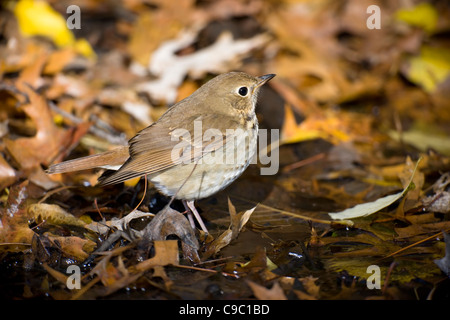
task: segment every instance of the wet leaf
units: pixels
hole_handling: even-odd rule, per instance
[[[145,271],[156,266],[179,265],[178,245],[176,240],[165,240],[163,241],[154,241],[155,252],[155,256],[140,263],[135,266],[135,269],[140,272]]]
[[[252,214],[256,207],[242,212],[237,213],[235,208],[230,199],[228,197],[228,204],[231,221],[229,228],[217,237],[212,243],[208,244],[208,247],[203,257],[205,259],[217,253],[226,246],[232,241],[237,238],[241,230],[247,222]]]
[[[29,216],[40,222],[47,221],[53,224],[62,225],[66,225],[78,227],[85,227],[86,225],[83,221],[77,218],[59,206],[50,204],[42,203],[33,204],[28,207],[28,212]]]
[[[0,239],[0,243],[6,243],[31,244],[32,239],[34,232],[30,229],[28,224],[29,218],[27,207],[28,197],[28,181],[21,183],[10,188],[10,192],[7,200],[6,207],[1,209]],[[22,250],[21,246],[15,248],[13,247],[9,250]]]
[[[253,293],[257,299],[262,300],[287,300],[287,298],[278,282],[275,282],[272,287],[273,288],[267,289],[267,288],[249,280],[247,280],[247,284],[249,285],[253,292]]]
[[[156,240],[160,241],[165,239],[170,235],[175,235],[179,237],[183,244],[191,248],[190,251],[187,247],[186,250],[190,253],[199,249],[199,244],[194,231],[186,217],[179,212],[167,206],[156,215],[143,231],[142,241],[146,243]]]
[[[60,236],[59,237],[53,236],[49,236],[50,241],[57,241],[58,245],[60,245],[62,251],[68,256],[78,261],[83,261],[88,258],[89,254],[94,250],[97,244],[91,240],[87,239],[83,239],[79,237],[73,236],[64,237]]]
[[[377,1],[381,11],[381,29],[370,29],[369,1],[348,0],[343,4],[325,1],[244,1],[240,0],[180,1],[151,0],[115,1],[105,6],[102,1],[86,0],[80,2],[82,30],[70,31],[65,25],[65,1],[7,1],[0,15],[0,209],[1,291],[6,298],[103,299],[275,299],[381,299],[445,297],[446,285],[436,261],[447,262],[441,232],[449,229],[449,150],[449,49],[445,37],[449,27],[450,7],[438,2],[413,4]],[[171,104],[186,97],[216,74],[236,70],[257,76],[274,72],[278,76],[261,89],[256,110],[261,129],[282,129],[278,173],[267,177],[260,170],[263,160],[251,166],[230,187],[196,203],[211,227],[210,235],[194,230],[181,212],[160,212],[152,219],[143,217],[164,207],[168,200],[154,192],[148,193],[138,210],[132,210],[142,193],[142,182],[137,180],[105,188],[93,187],[102,171],[91,170],[47,177],[43,171],[49,163],[94,154],[122,144],[162,115]],[[67,290],[66,275],[55,273],[66,265],[87,257],[83,267],[82,290]],[[371,291],[365,287],[368,264],[380,265],[383,290]],[[357,219],[333,221],[326,213],[370,202],[371,209],[355,206]],[[409,159],[423,158],[418,167]],[[98,59],[86,59],[95,49]],[[258,156],[264,152],[260,135]],[[165,243],[172,235],[180,240]],[[51,284],[54,276],[62,285]],[[255,211],[246,208],[259,204]]]
[[[413,185],[413,181],[417,167],[420,161],[420,159],[416,164],[416,165],[408,183],[401,192],[383,197],[371,202],[360,204],[352,208],[347,209],[343,211],[335,213],[329,213],[329,216],[333,219],[341,219],[339,220],[348,219],[352,219],[360,217],[364,217],[370,215],[379,211],[387,207],[405,195],[410,189]]]
[[[308,276],[308,277],[301,278],[299,279],[303,285],[305,289],[308,294],[316,299],[320,298],[319,297],[320,286],[316,284],[316,281],[319,279],[312,276]]]

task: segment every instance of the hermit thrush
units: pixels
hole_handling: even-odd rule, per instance
[[[47,172],[51,174],[82,170],[98,167],[118,170],[112,173],[108,171],[99,178],[99,185],[116,184],[132,178],[146,175],[161,193],[182,200],[197,218],[203,230],[206,229],[193,204],[194,200],[207,197],[225,188],[244,172],[257,150],[258,123],[255,110],[259,88],[276,75],[270,74],[256,77],[240,72],[231,72],[217,76],[202,86],[190,96],[172,106],[154,123],[141,131],[129,141],[129,146],[121,147],[99,154],[55,164],[49,167]]]

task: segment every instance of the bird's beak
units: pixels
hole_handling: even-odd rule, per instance
[[[255,88],[257,88],[263,85],[277,75],[273,74],[267,74],[259,77],[257,77],[258,81]]]

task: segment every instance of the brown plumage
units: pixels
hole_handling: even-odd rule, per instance
[[[190,209],[194,200],[206,197],[223,189],[236,179],[247,167],[256,150],[258,127],[255,108],[258,92],[261,86],[275,76],[271,74],[259,77],[255,77],[241,72],[231,72],[217,76],[202,86],[190,96],[179,102],[166,111],[156,122],[141,131],[129,141],[129,147],[121,147],[99,154],[56,164],[49,167],[47,172],[51,174],[82,170],[91,168],[121,166],[116,172],[105,174],[99,178],[99,185],[116,184],[137,177],[146,175],[163,194],[187,201]],[[180,132],[185,134],[183,138],[179,137]],[[234,161],[225,158],[231,155]]]

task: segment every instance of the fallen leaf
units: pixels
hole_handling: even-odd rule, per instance
[[[299,279],[303,285],[307,293],[311,296],[317,299],[319,298],[319,296],[320,286],[316,284],[316,280],[317,282],[318,278],[312,276],[308,276],[308,277],[299,278]]]
[[[192,31],[179,35],[176,39],[165,42],[157,49],[153,52],[149,67],[149,71],[157,77],[158,79],[139,84],[137,89],[142,92],[148,93],[153,99],[170,104],[175,102],[178,94],[177,90],[184,80],[187,74],[194,79],[198,79],[209,73],[222,73],[228,71],[237,67],[242,59],[249,55],[251,51],[262,46],[268,42],[269,38],[267,34],[260,34],[248,39],[233,39],[233,36],[227,32],[223,34],[210,46],[199,50],[187,55],[178,56],[177,51],[195,42],[197,34]]]
[[[244,225],[246,224],[254,210],[256,209],[256,206],[248,210],[236,214],[236,210],[230,199],[228,197],[228,202],[230,218],[231,220],[229,228],[221,234],[215,239],[210,243],[208,244],[207,249],[204,254],[203,259],[206,259],[211,256],[217,253],[226,246],[232,241],[237,238]]]
[[[5,161],[4,157],[0,154],[0,190],[2,190],[14,183],[18,177],[15,170]]]
[[[146,271],[151,268],[158,266],[177,265],[179,264],[178,245],[177,240],[165,240],[163,241],[154,241],[155,256],[151,258],[141,262],[134,267],[138,272],[142,272]]]
[[[7,150],[23,170],[28,170],[41,164],[48,165],[56,158],[60,151],[68,147],[71,143],[72,130],[66,130],[58,127],[54,124],[52,115],[44,97],[40,95],[28,86],[24,85],[23,88],[24,92],[29,98],[30,103],[21,107],[33,121],[36,127],[36,135],[32,137],[26,137],[14,139],[6,138],[4,140]]]
[[[287,144],[294,143],[321,138],[335,144],[350,142],[351,141],[369,143],[377,139],[377,135],[370,130],[373,119],[369,117],[343,111],[338,112],[331,110],[326,110],[318,111],[308,115],[305,120],[298,124],[295,119],[293,112],[289,107],[285,107],[285,118],[282,129],[281,134],[280,144]]]
[[[154,10],[145,11],[138,15],[137,21],[133,25],[128,46],[128,50],[133,59],[140,64],[144,66],[148,64],[150,58],[161,43],[173,38],[185,27],[192,25],[194,7],[194,1],[190,0],[176,1],[178,2],[164,1],[155,1],[155,5],[159,8]],[[152,42],[147,40],[152,38]]]
[[[409,59],[409,67],[404,72],[408,79],[421,87],[429,93],[434,92],[438,86],[446,80],[450,75],[450,51],[444,48],[438,48],[425,46],[422,47],[420,55]]]
[[[229,197],[228,200],[228,204],[231,221],[231,225],[230,226],[232,233],[232,239],[238,238],[237,237],[239,233],[248,221],[256,207],[256,206],[248,210],[238,213],[237,213],[235,208],[230,199]]]
[[[67,275],[56,270],[50,267],[47,263],[43,263],[42,266],[48,273],[61,283],[64,284],[68,283],[67,282],[68,277]]]
[[[407,23],[413,26],[417,26],[423,28],[426,32],[432,33],[436,28],[439,16],[437,11],[432,4],[425,2],[417,4],[414,8],[408,9],[402,9],[398,10],[395,14],[396,19]]]
[[[20,184],[14,185],[9,189],[9,195],[5,206],[0,209],[1,222],[0,225],[0,243],[8,243],[31,244],[34,233],[29,227],[29,217],[27,208],[28,192],[28,179]],[[15,251],[20,251],[24,248],[20,247],[9,247],[8,250]],[[2,245],[0,249],[5,249]]]
[[[198,250],[199,246],[195,233],[189,222],[184,215],[168,206],[167,206],[157,214],[144,229],[141,243],[148,243],[152,241],[158,241],[165,240],[170,235],[175,235],[179,237],[182,242],[195,250]]]
[[[388,132],[389,136],[393,139],[411,145],[424,152],[427,152],[431,149],[435,150],[440,153],[444,155],[450,156],[450,140],[449,136],[446,132],[438,130],[434,124],[429,124],[417,122],[412,127],[405,131],[400,133],[397,131],[392,130]]]
[[[21,0],[14,6],[14,13],[17,18],[21,32],[26,36],[42,36],[50,39],[59,47],[73,46],[78,52],[83,54],[88,57],[95,57],[95,53],[86,40],[76,40],[73,34],[67,26],[66,20],[45,1]]]
[[[65,48],[51,53],[48,58],[47,64],[45,66],[43,73],[49,75],[54,75],[62,71],[65,66],[75,58],[76,54],[73,50],[69,48]]]
[[[57,241],[60,246],[62,251],[70,257],[76,260],[81,262],[88,258],[89,254],[93,251],[97,244],[91,240],[87,239],[83,239],[79,237],[75,236],[49,236],[50,241]]]
[[[441,221],[441,222],[414,224],[409,226],[401,228],[395,228],[395,232],[397,233],[397,238],[399,239],[411,237],[419,235],[439,232],[441,230],[450,230],[450,221]]]
[[[37,221],[47,221],[53,224],[60,225],[67,225],[84,228],[86,225],[83,221],[77,218],[59,206],[58,205],[42,203],[32,204],[28,207],[28,211],[29,217],[33,218]]]
[[[407,199],[417,202],[417,201],[421,195],[423,186],[425,181],[425,174],[419,170],[416,170],[417,166],[414,163],[408,155],[405,166],[402,172],[399,173],[399,178],[404,188],[408,187],[409,183],[413,183],[415,187],[414,189],[408,191],[407,196],[406,194]],[[411,179],[412,176],[412,181]]]
[[[246,280],[246,282],[250,287],[251,288],[253,293],[257,299],[262,300],[287,300],[287,298],[283,291],[283,290],[278,282],[274,283],[271,289],[267,289],[267,288],[249,280]]]
[[[433,183],[433,188],[434,194],[423,198],[422,203],[427,210],[431,212],[447,213],[450,212],[450,192],[444,190],[450,182],[450,173],[444,173],[438,180],[434,185]]]
[[[339,220],[346,219],[352,219],[360,217],[364,217],[370,215],[379,211],[387,207],[399,199],[407,193],[413,185],[413,181],[417,168],[417,167],[420,162],[420,158],[416,164],[408,183],[401,192],[383,197],[376,200],[375,201],[357,205],[356,206],[337,213],[329,213],[329,216],[333,219]]]

